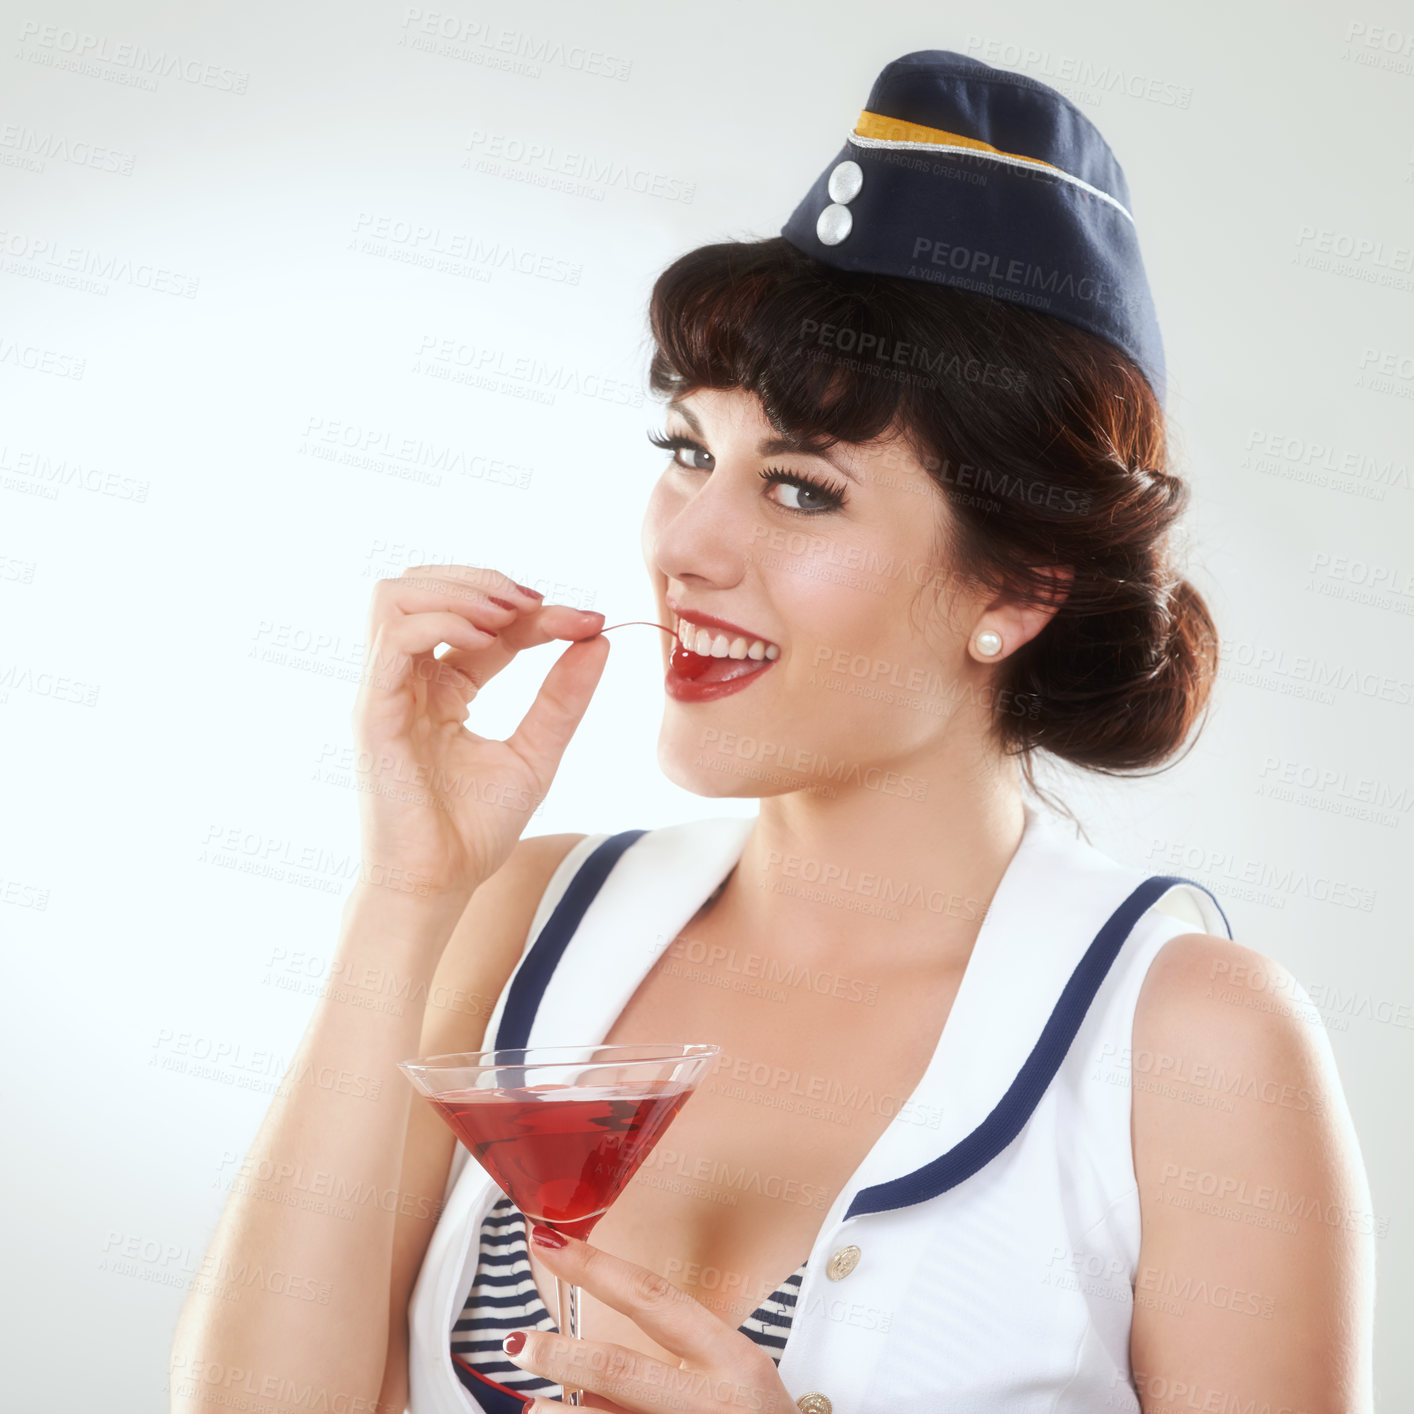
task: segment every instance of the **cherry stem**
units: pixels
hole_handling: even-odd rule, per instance
[[[599,632],[604,633],[609,631],[614,628],[639,624],[646,626],[656,627],[668,633],[672,636],[676,636],[674,630],[663,625],[646,621],[625,621],[621,623],[603,628]]]

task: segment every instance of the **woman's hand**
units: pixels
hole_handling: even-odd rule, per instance
[[[602,673],[609,652],[601,613],[549,605],[496,570],[460,565],[422,566],[375,584],[369,618],[365,663],[352,718],[356,748],[364,868],[373,883],[397,871],[398,887],[444,895],[471,892],[504,863],[547,790]],[[485,738],[466,729],[467,703],[521,651],[557,639],[579,639],[555,661],[518,728],[505,741]],[[440,659],[433,651],[443,642],[451,647]]]
[[[680,1358],[675,1367],[615,1343],[573,1339],[542,1331],[516,1332],[507,1338],[507,1356],[519,1367],[556,1382],[566,1389],[581,1388],[589,1393],[584,1407],[616,1414],[797,1414],[768,1351],[658,1274],[581,1241],[533,1225],[530,1233],[539,1260],[554,1274],[590,1292],[604,1304],[632,1319],[651,1339]],[[524,1414],[544,1414],[567,1406],[541,1397],[526,1405]],[[552,1246],[541,1240],[546,1236],[564,1245]]]

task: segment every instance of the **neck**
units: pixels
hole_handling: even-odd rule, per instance
[[[771,939],[771,950],[817,958],[887,954],[902,960],[964,966],[991,900],[1021,840],[1025,822],[1019,774],[1010,762],[1004,767],[950,779],[943,791],[935,778],[922,801],[903,794],[898,782],[841,788],[833,798],[805,791],[765,798],[739,862],[721,894],[733,924],[755,937]]]

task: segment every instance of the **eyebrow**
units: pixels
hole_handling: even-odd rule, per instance
[[[765,438],[757,444],[757,455],[768,456],[787,454],[798,454],[817,458],[825,461],[848,479],[858,484],[862,484],[858,475],[851,471],[825,450],[817,450],[803,440],[789,437]],[[699,420],[685,404],[679,401],[670,401],[667,408],[680,414],[694,433],[701,437],[706,437]]]

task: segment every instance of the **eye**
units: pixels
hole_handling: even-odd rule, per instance
[[[662,449],[674,451],[673,463],[685,469],[698,470],[711,470],[716,459],[699,443],[687,437],[662,433],[649,433],[649,442]],[[685,450],[692,453],[695,458],[701,458],[704,464],[689,465],[680,460],[676,453]]]
[[[769,485],[780,484],[796,491],[795,505],[777,499],[774,504],[797,515],[819,515],[839,509],[847,502],[844,488],[800,472],[793,472],[777,467],[769,467],[759,473],[761,479]],[[674,452],[673,464],[685,470],[712,471],[716,459],[702,444],[689,437],[664,433],[648,433],[649,440],[654,446]],[[678,457],[679,452],[687,452],[692,460],[686,463]]]
[[[784,508],[801,514],[822,514],[838,509],[846,502],[843,489],[805,474],[787,471],[781,468],[771,467],[760,472],[761,479],[769,484],[779,483],[798,491],[797,502],[794,506],[780,501]],[[813,498],[815,504],[802,503],[801,497]]]

